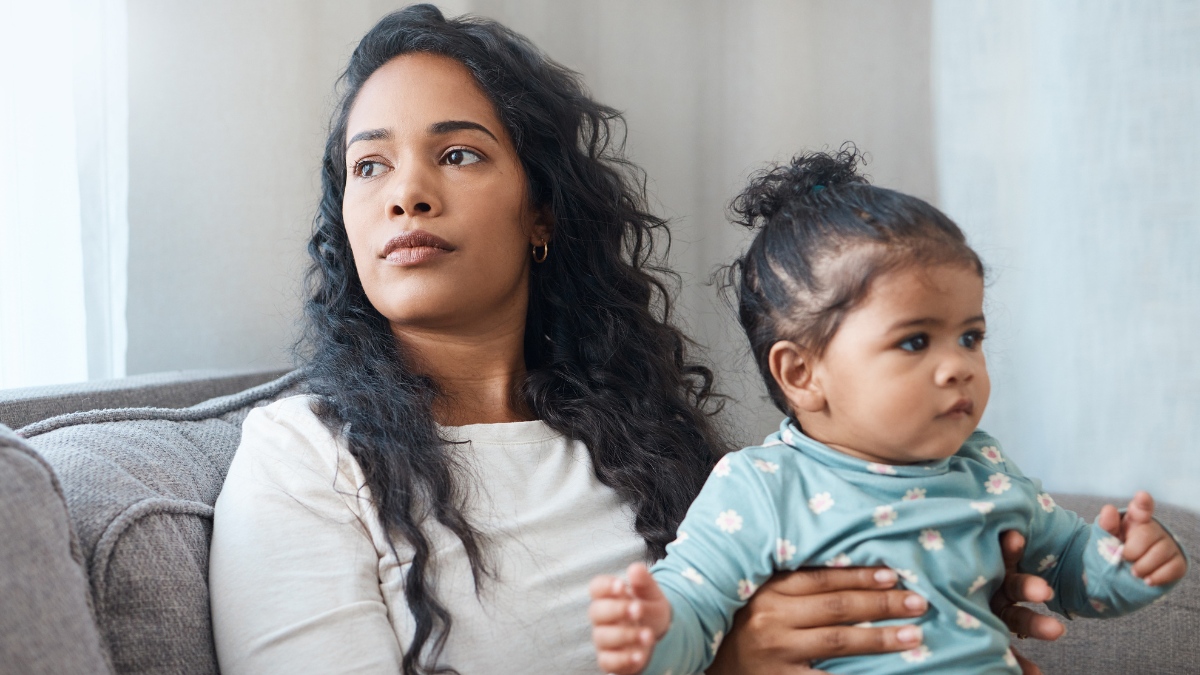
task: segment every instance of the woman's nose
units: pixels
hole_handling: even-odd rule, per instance
[[[434,217],[440,214],[442,209],[442,202],[437,186],[436,178],[430,168],[421,166],[418,162],[406,162],[404,166],[396,168],[393,172],[393,189],[390,194],[387,207],[390,217],[397,217],[407,215],[411,217]]]

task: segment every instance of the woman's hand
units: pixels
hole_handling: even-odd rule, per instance
[[[857,627],[854,623],[921,616],[927,607],[924,599],[915,593],[894,589],[898,577],[887,568],[814,568],[779,574],[763,586],[735,616],[733,628],[722,644],[707,675],[729,675],[748,672],[774,675],[819,673],[808,666],[810,661],[841,656],[901,651],[921,644],[920,630],[915,626]],[[1052,597],[1053,591],[1041,577],[1016,572],[1024,550],[1025,539],[1015,531],[1002,532],[1001,545],[1006,572],[1004,582],[992,600],[992,609],[1015,634],[1043,640],[1056,640],[1066,629],[1056,620],[1015,604],[1019,602],[1044,602]],[[1024,675],[1041,675],[1040,668],[1017,653]]]
[[[1006,531],[1001,534],[1001,549],[1005,567],[1005,576],[1001,587],[991,599],[991,610],[1020,638],[1031,637],[1036,639],[1053,641],[1065,634],[1065,627],[1055,618],[1037,613],[1015,603],[1024,602],[1045,602],[1053,598],[1053,591],[1045,580],[1035,575],[1019,573],[1017,567],[1024,553],[1025,543],[1024,537],[1017,531]],[[1042,671],[1034,664],[1026,659],[1014,649],[1015,654],[1022,669],[1023,675],[1041,675]]]
[[[747,673],[770,675],[819,672],[809,668],[810,661],[838,656],[890,652],[913,648],[921,644],[921,630],[915,626],[858,627],[851,624],[884,619],[909,618],[922,615],[928,607],[925,599],[913,592],[894,589],[897,579],[895,572],[885,568],[812,568],[778,574],[762,586],[735,616],[733,628],[721,645],[715,660],[707,671],[708,675]]]

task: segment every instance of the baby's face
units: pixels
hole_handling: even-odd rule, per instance
[[[825,411],[799,413],[801,425],[810,436],[848,454],[875,462],[899,464],[939,459],[953,455],[975,429],[990,397],[990,382],[982,349],[985,321],[982,310],[983,280],[973,269],[958,264],[934,267],[901,269],[875,279],[865,300],[846,316],[823,356],[811,364],[813,381],[821,389],[825,402]]]

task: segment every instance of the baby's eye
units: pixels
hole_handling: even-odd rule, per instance
[[[482,157],[477,153],[463,148],[455,148],[447,152],[443,157],[442,162],[449,165],[458,166],[464,166],[476,163],[482,161]]]
[[[354,163],[353,173],[357,176],[363,178],[369,178],[378,176],[385,172],[388,167],[381,162],[370,160],[361,160]]]
[[[976,349],[985,338],[983,331],[975,330],[964,333],[959,340],[959,344],[968,349],[972,350]]]
[[[926,349],[929,345],[929,335],[922,333],[907,338],[898,345],[901,349],[912,352],[917,352]]]

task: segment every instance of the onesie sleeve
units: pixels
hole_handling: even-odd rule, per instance
[[[702,672],[711,662],[723,638],[732,625],[733,615],[777,569],[776,552],[780,545],[790,547],[787,558],[794,556],[796,549],[782,537],[779,514],[792,497],[779,487],[790,483],[790,492],[797,493],[799,482],[784,479],[779,463],[744,450],[727,455],[720,460],[680,526],[676,541],[669,545],[667,556],[653,566],[652,573],[673,607],[670,629],[657,646],[643,675]]]
[[[397,673],[402,653],[382,596],[378,575],[379,555],[363,519],[361,494],[341,464],[350,459],[308,407],[306,399],[286,399],[278,404],[252,411],[244,421],[242,439],[215,507],[209,574],[214,635],[221,672],[227,675],[285,673]]]
[[[1122,542],[1095,524],[1090,525],[1080,516],[1057,505],[1037,479],[1027,479],[1011,459],[1005,458],[1007,472],[1031,482],[1035,489],[1037,503],[1034,508],[1024,557],[1020,564],[1021,571],[1038,575],[1047,580],[1054,592],[1054,598],[1046,603],[1049,608],[1063,615],[1102,618],[1121,616],[1146,606],[1166,593],[1172,585],[1150,586],[1132,575],[1130,563],[1124,560]]]

